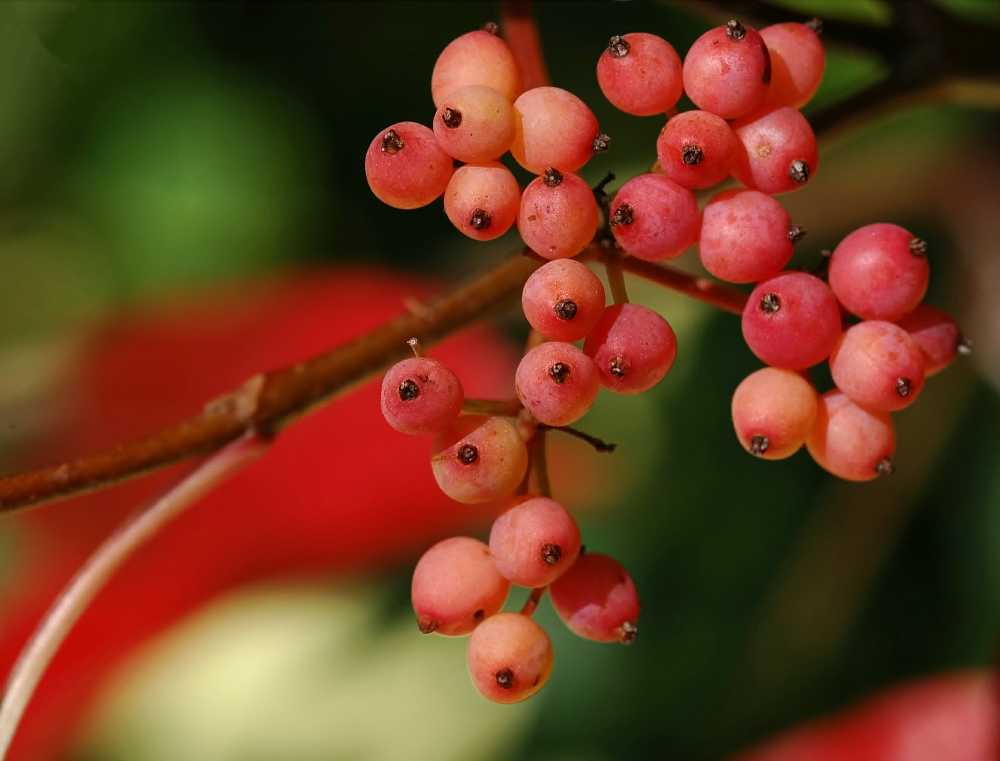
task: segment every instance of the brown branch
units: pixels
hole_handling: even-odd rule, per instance
[[[551,84],[545,62],[538,30],[530,0],[508,0],[502,3],[501,20],[504,37],[514,56],[521,74],[523,90]]]
[[[730,313],[741,314],[747,299],[747,294],[733,287],[721,284],[708,278],[692,275],[675,268],[642,260],[632,257],[619,257],[618,260],[623,270],[681,293]],[[602,252],[602,257],[614,256]]]

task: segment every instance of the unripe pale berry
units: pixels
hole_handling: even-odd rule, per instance
[[[462,416],[451,428],[436,439],[431,463],[434,476],[442,491],[456,501],[468,504],[482,503],[510,496],[521,482],[529,466],[527,449],[513,420],[501,417]]]
[[[794,371],[768,367],[756,371],[743,380],[734,392],[731,409],[734,428],[740,444],[750,453],[761,458],[775,460],[789,457],[801,447],[812,430],[817,413],[818,395],[810,382]]]
[[[506,233],[515,222],[520,206],[521,191],[516,179],[509,169],[498,162],[490,162],[483,164],[468,164],[457,169],[449,182],[444,195],[444,208],[449,219],[460,232],[475,240],[485,241],[497,238]]]
[[[854,403],[842,391],[832,390],[821,397],[815,424],[806,444],[809,452],[817,464],[838,477],[853,481],[866,481],[894,472],[892,457],[895,450],[895,431],[889,413],[867,410]]]
[[[532,588],[547,586],[574,565],[580,550],[580,532],[575,521],[566,508],[554,500],[546,497],[533,497],[519,502],[498,517],[491,528],[489,543],[490,550],[499,573],[516,585]]]
[[[447,97],[460,88],[472,85],[485,86],[497,91],[509,101],[513,101],[520,91],[520,74],[515,60],[506,42],[496,35],[484,30],[476,30],[460,36],[447,45],[437,59],[432,73],[431,84],[433,102],[436,108],[442,107]]]
[[[669,42],[656,35],[645,33],[632,33],[613,36],[597,62],[597,82],[605,96],[614,106],[627,113],[638,116],[648,116],[669,111],[675,106],[683,91],[681,59]]]
[[[500,613],[489,618],[477,627],[469,641],[467,656],[468,669],[474,685],[485,698],[500,703],[515,703],[530,697],[544,686],[551,672],[553,657],[551,641],[543,629],[529,617],[518,613]]]
[[[515,137],[510,151],[520,165],[534,174],[540,174],[549,166],[564,172],[576,172],[588,162],[594,151],[594,142],[599,132],[598,122],[590,108],[574,94],[560,88],[545,86],[529,90],[520,95],[514,103],[515,119]]]
[[[447,154],[463,162],[485,162],[495,160],[509,150],[514,138],[515,130],[513,108],[509,100],[492,88],[476,85],[459,88],[448,96],[436,112],[433,123],[433,130],[438,143]]]
[[[450,427],[459,415],[464,401],[464,394],[460,381],[451,370],[437,360],[425,357],[413,357],[398,362],[384,376],[381,392],[381,409],[386,420],[394,429],[407,434],[436,434]]]
[[[925,376],[923,355],[917,344],[903,328],[885,321],[865,321],[849,327],[830,356],[830,369],[835,384],[856,403],[866,408],[888,412],[901,410],[914,402],[923,388]]]
[[[443,193],[453,172],[453,161],[439,146],[433,132],[428,128],[415,122],[400,122],[379,133],[372,141],[366,154],[365,165],[366,176],[372,192],[387,205],[401,209],[414,209],[429,204]]]

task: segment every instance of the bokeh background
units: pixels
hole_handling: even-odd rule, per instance
[[[128,568],[71,637],[30,718],[21,757],[106,761],[310,759],[712,759],[901,680],[993,661],[1000,631],[1000,261],[1000,119],[995,111],[930,102],[895,112],[824,144],[821,168],[806,190],[781,198],[809,234],[794,263],[809,267],[853,227],[880,220],[901,223],[929,241],[933,277],[928,300],[955,314],[976,351],[930,382],[917,405],[898,416],[897,474],[864,486],[838,482],[801,453],[779,464],[746,457],[731,432],[731,390],[758,364],[742,341],[737,319],[636,281],[631,296],[668,316],[680,338],[679,357],[666,382],[640,398],[602,397],[579,427],[621,445],[611,458],[562,441],[554,447],[554,488],[580,516],[586,545],[620,557],[636,579],[644,604],[639,641],[631,648],[600,646],[570,636],[544,601],[537,616],[555,641],[556,667],[547,689],[523,706],[495,706],[480,699],[465,676],[464,641],[419,636],[408,607],[409,571],[423,546],[456,531],[485,532],[489,514],[437,498],[426,463],[428,444],[395,435],[379,420],[370,384],[290,433],[273,460],[207,502]],[[407,296],[425,294],[483,269],[517,247],[516,232],[488,246],[467,241],[450,227],[439,204],[405,214],[380,205],[366,187],[361,157],[373,135],[393,121],[431,119],[429,71],[447,41],[499,14],[495,5],[476,3],[188,3],[7,0],[0,8],[0,463],[8,471],[141,434],[189,413],[251,374],[343,341],[397,312]],[[582,171],[594,183],[611,169],[624,179],[650,166],[661,119],[620,115],[601,97],[592,69],[608,35],[628,31],[659,32],[682,52],[715,19],[678,3],[539,4],[538,14],[552,80],[590,103],[615,144]],[[34,620],[89,549],[136,503],[181,471],[146,482],[0,519],[0,650],[6,669]],[[481,392],[509,393],[511,361],[525,330],[513,308],[492,325],[443,350],[464,380]],[[881,63],[850,49],[829,49],[827,78],[811,110],[843,97],[882,75]],[[789,18],[837,12],[886,24],[889,11],[875,0],[790,2]],[[990,0],[948,0],[960,12],[986,18],[998,10]],[[689,251],[680,263],[696,271],[698,257]]]

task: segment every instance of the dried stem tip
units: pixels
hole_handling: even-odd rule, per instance
[[[505,668],[496,673],[495,678],[498,686],[504,689],[510,689],[513,687],[514,675],[511,669]]]
[[[970,355],[973,350],[973,341],[963,335],[960,335],[956,348],[957,352],[962,355]]]
[[[482,29],[490,34],[495,36],[499,34],[500,28],[496,22],[492,21],[488,21],[483,24]]]
[[[575,302],[569,299],[563,299],[556,303],[553,308],[556,315],[559,319],[568,321],[573,319],[576,315],[578,307]]]
[[[462,122],[462,115],[460,111],[447,107],[442,112],[442,121],[447,128],[452,129],[458,128]]]
[[[804,23],[804,25],[814,31],[818,35],[816,36],[821,36],[823,31],[823,23],[821,19],[817,17],[815,17]]]
[[[796,159],[792,161],[789,167],[789,175],[792,180],[797,183],[802,184],[808,181],[810,174],[810,170],[808,164],[804,161]]]
[[[548,370],[549,377],[558,384],[564,383],[571,373],[571,369],[570,366],[562,362],[555,362]]]
[[[382,135],[381,148],[382,152],[390,154],[395,154],[404,148],[405,144],[397,132],[393,129],[389,129]]]
[[[630,645],[637,639],[638,628],[634,623],[626,621],[622,624],[620,640],[622,644]]]
[[[891,458],[885,457],[876,464],[875,469],[877,475],[882,476],[890,475],[894,473],[895,467]]]
[[[912,386],[910,379],[903,377],[896,378],[895,387],[896,393],[901,397],[905,398],[910,394]]]
[[[555,565],[561,558],[561,549],[559,545],[553,544],[544,544],[541,553],[543,561],[549,565]]]
[[[599,133],[595,138],[592,145],[592,149],[594,153],[601,153],[605,152],[609,149],[611,140],[610,136],[605,133]]]
[[[470,226],[476,230],[484,230],[490,228],[492,219],[490,214],[485,210],[481,208],[476,208],[472,213],[469,222]]]
[[[466,465],[474,463],[478,458],[478,449],[474,446],[470,444],[462,444],[457,451],[457,457],[459,461]]]
[[[610,219],[611,226],[620,225],[629,225],[633,223],[634,219],[634,212],[631,206],[626,203],[621,203],[613,212]]]
[[[760,302],[759,307],[761,311],[767,314],[773,314],[779,311],[781,307],[780,297],[777,294],[769,292],[762,296]]]
[[[928,248],[927,242],[919,238],[913,238],[909,244],[909,249],[911,253],[917,256],[926,256]]]
[[[746,29],[737,19],[731,19],[726,24],[726,33],[729,38],[736,41],[744,39],[746,35]]]
[[[422,347],[420,342],[418,338],[414,336],[407,339],[406,343],[415,357],[419,357],[422,356]]]
[[[802,240],[805,236],[807,232],[805,228],[797,224],[793,224],[789,226],[787,235],[789,240],[793,243],[796,243]]]
[[[549,187],[556,187],[560,185],[563,179],[562,173],[554,168],[550,167],[545,169],[543,175],[542,174],[544,184]]]
[[[685,165],[692,166],[700,164],[704,157],[703,151],[700,146],[693,144],[688,144],[683,146],[682,151],[682,160]]]
[[[761,456],[766,453],[769,447],[769,440],[767,436],[759,435],[754,435],[751,439],[749,451],[756,456]]]
[[[628,55],[630,48],[629,43],[620,35],[615,35],[610,38],[608,45],[608,50],[611,56],[617,58],[622,58]]]
[[[420,389],[416,382],[411,379],[406,379],[401,382],[398,388],[399,397],[403,401],[409,401],[418,397],[420,393]]]

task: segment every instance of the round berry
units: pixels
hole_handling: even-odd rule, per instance
[[[641,305],[628,303],[610,306],[606,308],[594,329],[585,341],[584,352],[594,360],[603,386],[618,393],[636,394],[647,390],[658,383],[670,369],[676,356],[677,344],[674,332],[668,322],[656,312]]]
[[[735,431],[740,444],[751,454],[766,459],[775,460],[789,457],[801,447],[812,430],[817,412],[818,396],[811,383],[796,372],[775,368],[763,368],[746,377],[739,385],[733,395],[731,411]]]
[[[848,311],[866,320],[898,320],[914,309],[924,297],[929,283],[929,267],[926,255],[926,243],[898,225],[881,223],[864,226],[851,233],[840,242],[832,254],[829,265],[829,283],[838,299]]]
[[[830,369],[835,385],[856,403],[866,408],[888,412],[900,410],[912,404],[920,394],[924,384],[924,357],[918,345],[903,328],[885,321],[865,321],[849,327],[830,356]]]
[[[519,485],[527,471],[528,457],[527,449],[512,419],[500,417],[461,416],[450,429],[436,439],[431,462],[433,473],[439,486],[445,494],[456,501],[468,504],[482,503],[510,496]]]
[[[716,195],[705,207],[700,235],[699,248],[701,261],[708,271],[722,280],[738,283],[757,282],[777,275],[792,258],[793,244],[790,235],[790,217],[780,203],[769,195],[753,190],[729,190]]]
[[[635,586],[630,576],[617,561],[607,555],[586,553],[579,557],[576,563],[551,585],[551,599],[556,612],[571,631],[583,638],[599,642],[619,642],[628,645],[636,639],[640,604]]]
[[[648,116],[669,111],[675,106],[683,91],[682,68],[681,60],[673,47],[664,38],[644,32],[613,36],[597,62],[597,77],[600,88],[607,99],[620,110],[636,116]]]
[[[704,189],[717,184],[729,176],[738,150],[738,141],[729,124],[719,116],[706,111],[696,110],[681,113],[671,117],[661,131],[657,141],[657,156],[661,171],[674,182],[691,189]]]
[[[415,566],[411,586],[411,599],[420,632],[456,636],[468,634],[485,618],[491,616],[501,609],[509,592],[510,583],[497,569],[489,548],[483,542],[467,537],[453,537],[439,542],[426,551]]]
[[[439,145],[449,156],[464,162],[484,162],[494,160],[508,151],[513,141],[515,132],[513,108],[509,100],[492,88],[474,85],[458,89],[450,94],[436,112],[433,123],[433,130]]]
[[[593,193],[587,184],[577,175],[549,168],[542,176],[532,181],[523,192],[517,221],[518,229],[525,244],[541,257],[548,259],[570,258],[577,255],[592,241],[596,233],[598,222],[598,209]]]
[[[509,101],[513,101],[520,91],[520,74],[515,60],[506,42],[494,34],[484,30],[477,30],[463,35],[449,43],[437,59],[432,73],[431,84],[433,102],[436,108],[441,107],[453,92],[466,86],[475,85],[488,87],[496,91]]]
[[[552,668],[553,653],[550,639],[543,629],[529,617],[518,613],[500,613],[489,618],[477,627],[470,638],[467,654],[468,669],[474,685],[483,696],[497,703],[514,703],[526,699],[542,688],[548,679]]]
[[[697,39],[686,55],[683,66],[684,89],[690,99],[701,109],[715,114],[725,119],[735,119],[746,115],[758,108],[764,102],[771,74],[771,66],[768,51],[759,33],[735,20],[731,20],[727,24],[710,30]]]
[[[814,427],[806,442],[809,453],[822,468],[841,478],[853,481],[867,481],[893,472],[892,456],[895,450],[895,431],[889,413],[866,410],[854,403],[841,391],[833,390],[821,396]]]
[[[803,188],[818,170],[818,154],[815,136],[809,123],[799,111],[787,106],[756,115],[732,125],[739,142],[733,173],[737,179],[748,187],[773,195]]]
[[[927,304],[921,304],[912,312],[898,322],[899,326],[908,332],[921,350],[924,358],[925,375],[929,377],[941,371],[951,363],[958,352],[968,348],[954,319],[947,314]]]
[[[582,417],[592,406],[600,387],[599,375],[592,359],[571,343],[553,342],[541,343],[525,354],[516,370],[515,383],[516,393],[524,406],[536,420],[547,425],[558,426],[568,425]]]
[[[439,361],[425,357],[416,357],[403,360],[391,367],[384,377],[381,392],[381,409],[384,417],[391,427],[403,433],[416,435],[439,433],[453,424],[461,411],[464,400],[464,394],[460,381],[454,373]]]
[[[400,122],[379,133],[372,141],[366,154],[365,165],[366,176],[372,192],[387,205],[401,209],[412,209],[428,205],[443,193],[453,172],[453,160],[440,148],[431,129],[413,122]]]
[[[509,509],[497,518],[490,531],[489,546],[499,573],[516,585],[532,588],[548,586],[573,565],[580,551],[580,532],[575,520],[563,506],[554,500],[544,497],[533,497],[520,502]]]
[[[744,338],[752,352],[766,364],[787,369],[801,370],[823,361],[831,353],[841,334],[841,316],[837,301],[827,285],[815,276],[799,272],[787,272],[759,284],[750,295],[742,315],[742,330]]]
[[[820,37],[811,25],[794,22],[773,24],[760,30],[760,34],[769,51],[771,62],[771,81],[765,104],[770,107],[787,106],[799,109],[810,100],[820,85],[825,67],[825,53]]]
[[[561,259],[548,262],[529,276],[522,291],[522,306],[526,319],[533,328],[548,338],[560,341],[575,341],[583,338],[589,333],[600,317],[605,305],[606,297],[604,288],[599,278],[585,265],[573,259]]]
[[[676,257],[697,240],[702,217],[692,191],[679,185],[662,174],[646,173],[633,178],[624,184],[616,194],[611,205],[610,225],[615,238],[625,251],[638,258],[650,261],[657,261]]]
[[[457,169],[449,182],[444,195],[444,208],[449,219],[460,232],[475,240],[485,241],[497,238],[506,233],[515,222],[520,206],[521,191],[515,177],[506,167],[496,161],[483,164],[468,164]]]
[[[540,174],[549,166],[564,172],[575,172],[588,162],[594,151],[594,142],[599,132],[598,122],[590,108],[574,94],[556,87],[546,86],[529,90],[520,95],[514,103],[515,119],[515,137],[510,151],[520,165],[534,174]]]

